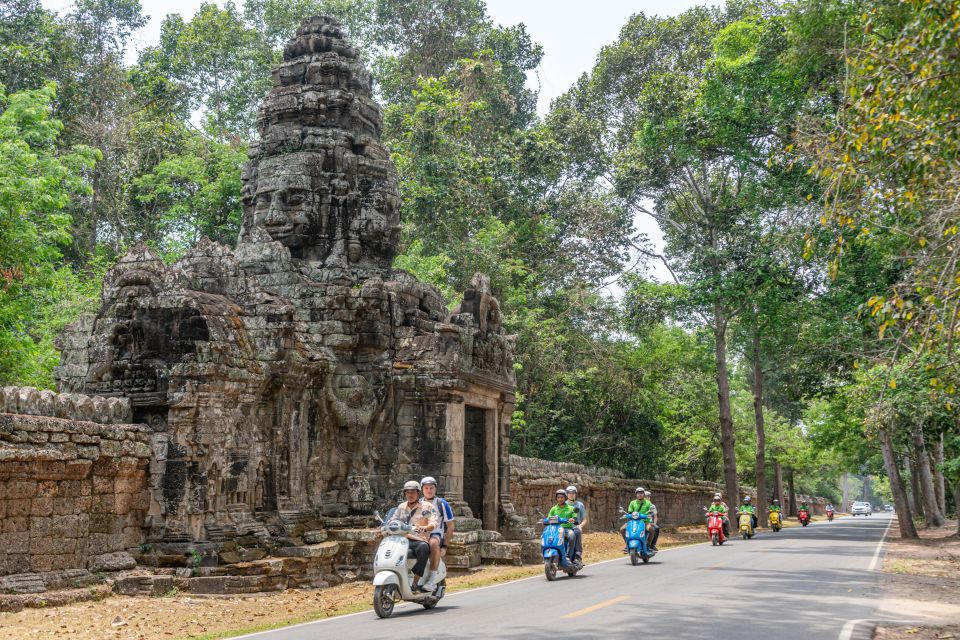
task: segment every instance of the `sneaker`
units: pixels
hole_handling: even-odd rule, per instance
[[[629,553],[629,548],[625,547],[623,550],[624,555],[625,554]]]
[[[422,592],[431,593],[435,590],[436,586],[436,582],[433,575],[431,575],[430,579],[424,584],[420,587]]]

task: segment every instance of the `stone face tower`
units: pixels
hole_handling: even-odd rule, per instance
[[[382,116],[379,106],[372,100],[371,78],[344,37],[341,26],[329,18],[316,18],[305,22],[294,39],[285,46],[284,61],[273,73],[275,86],[264,101],[258,120],[260,143],[251,149],[251,162],[244,177],[244,225],[239,241],[256,242],[251,230],[258,227],[290,249],[292,256],[329,270],[388,271],[396,252],[399,230],[399,199],[396,174],[387,150],[381,143]]]
[[[381,141],[381,111],[371,97],[370,78],[335,20],[318,16],[305,21],[287,47],[259,116],[260,143],[253,145],[243,178],[244,220],[236,251],[204,239],[177,263],[168,267],[145,245],[135,246],[106,276],[100,310],[70,326],[61,338],[60,391],[129,398],[134,420],[151,426],[150,507],[144,527],[147,542],[218,544],[238,535],[256,535],[268,547],[272,540],[295,541],[304,529],[396,501],[402,481],[428,474],[438,477],[441,491],[464,516],[480,518],[483,527],[527,536],[509,501],[509,423],[514,404],[513,339],[503,333],[499,305],[485,276],[477,274],[461,305],[450,315],[437,289],[390,267],[398,246],[399,206],[396,172]]]

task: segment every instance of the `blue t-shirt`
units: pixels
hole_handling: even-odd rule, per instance
[[[576,501],[568,501],[566,502],[576,510],[578,515],[577,517],[579,523],[583,523],[586,518],[586,510],[585,506],[583,502],[578,500]]]
[[[438,512],[438,526],[433,533],[436,534],[444,535],[446,530],[446,523],[454,521],[455,519],[452,509],[447,501],[440,497],[435,497],[433,501],[431,502]]]

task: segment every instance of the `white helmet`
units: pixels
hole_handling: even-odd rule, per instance
[[[635,489],[635,493],[641,493],[641,492],[645,493],[645,489],[642,487],[638,487]]]
[[[714,494],[713,499],[717,500],[721,500],[722,498],[720,493],[719,492]]]
[[[559,495],[563,495],[565,498],[566,494],[566,490],[561,488],[555,491],[555,497]]]
[[[436,487],[438,483],[434,477],[430,476],[425,476],[420,482],[421,486],[424,486],[430,484]]]
[[[751,502],[751,496],[748,495],[743,498],[744,503],[748,503]]]
[[[421,489],[421,484],[415,480],[410,480],[405,483],[403,487],[403,491],[412,490],[416,490],[419,492]]]
[[[572,492],[574,493],[578,493],[576,486],[572,485],[570,485],[566,487],[565,491],[568,493]]]

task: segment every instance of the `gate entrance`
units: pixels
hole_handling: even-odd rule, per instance
[[[465,410],[464,431],[464,449],[463,496],[475,518],[482,519],[484,514],[484,487],[486,475],[485,444],[485,426],[486,418],[484,409],[466,405]]]

